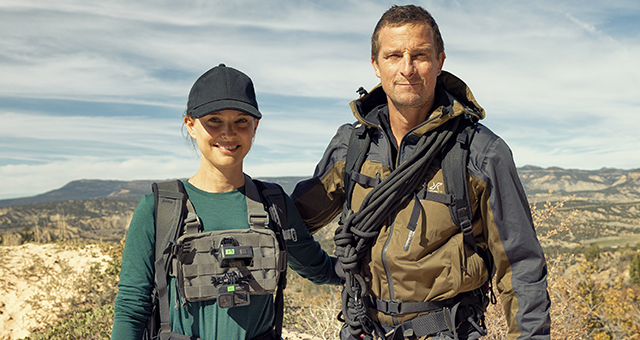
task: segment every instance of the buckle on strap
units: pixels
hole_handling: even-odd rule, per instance
[[[201,225],[199,217],[194,213],[189,212],[184,222],[186,230],[186,233],[190,234],[199,232],[201,229]]]
[[[388,300],[377,300],[376,303],[376,308],[379,310],[384,312],[384,313],[392,315],[396,315],[401,314],[401,310],[402,302],[398,301]]]
[[[268,228],[269,218],[268,214],[265,212],[259,212],[253,213],[253,212],[249,214],[249,223],[251,227],[258,228]]]
[[[367,298],[369,306],[376,309],[380,312],[390,315],[395,315],[411,313],[415,313],[432,312],[441,310],[444,304],[447,304],[448,300],[441,303],[429,302],[406,302],[394,300],[380,300],[369,296]]]
[[[464,235],[471,235],[472,233],[472,222],[467,219],[466,219],[462,221],[460,227]]]
[[[449,331],[455,335],[456,333],[452,318],[450,308],[444,307],[439,311],[424,315],[419,316],[405,322],[396,327],[390,339],[397,340],[413,337],[420,337],[432,335],[444,331]]]

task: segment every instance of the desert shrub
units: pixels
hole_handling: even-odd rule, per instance
[[[600,250],[599,246],[596,244],[592,246],[585,252],[584,257],[585,255],[585,260],[590,263],[594,266],[597,267],[598,262],[597,262],[600,257]]]
[[[289,331],[310,334],[320,339],[339,339],[339,333],[343,323],[337,320],[337,316],[341,309],[341,294],[342,286],[316,285],[290,270],[287,276],[287,288],[285,292],[285,310],[283,327]],[[337,221],[334,222],[315,233],[314,237],[328,254],[334,254],[335,245],[333,241],[333,236],[337,227]]]
[[[321,285],[315,285],[309,281],[301,277],[295,272],[291,271],[288,275],[287,289],[285,291],[285,312],[284,316],[283,327],[289,331],[310,334],[320,339],[326,340],[331,339],[338,339],[342,323],[338,321],[337,316],[341,309],[341,286]]]
[[[640,252],[636,253],[632,260],[630,264],[629,271],[629,275],[633,283],[638,284],[640,284]]]
[[[551,301],[551,339],[593,339],[597,340],[616,339],[640,339],[640,313],[638,309],[640,292],[640,287],[625,285],[623,272],[609,271],[617,263],[608,263],[606,267],[600,260],[602,255],[601,250],[596,244],[585,250],[572,252],[555,258],[548,263],[548,290]],[[576,210],[564,216],[560,223],[555,222],[551,227],[547,221],[555,215],[565,202],[552,203],[548,200],[542,209],[536,209],[536,204],[531,207],[536,229],[547,223],[546,233],[538,234],[542,243],[570,228],[571,222],[575,217]],[[498,298],[498,304],[489,306],[486,315],[486,321],[490,332],[482,339],[491,340],[506,339],[507,326],[502,307]],[[640,276],[640,254],[634,257],[637,268],[634,275]]]
[[[553,191],[549,190],[546,202],[545,202],[540,209],[538,203],[534,202],[530,205],[533,223],[538,233],[538,237],[541,243],[544,243],[551,240],[551,238],[556,238],[561,235],[566,236],[566,234],[570,228],[571,222],[575,219],[579,212],[575,209],[571,210],[568,215],[563,215],[558,221],[556,217],[558,214],[568,201],[574,200],[575,196],[570,197],[569,199],[552,202],[551,199]]]
[[[80,275],[74,275],[72,271],[63,268],[58,275],[45,285],[43,290],[29,301],[36,309],[41,301],[53,301],[61,307],[57,309],[57,316],[53,322],[39,314],[41,325],[36,329],[31,330],[31,335],[24,340],[65,339],[82,339],[97,340],[110,339],[113,322],[113,307],[117,291],[123,248],[123,244],[100,243],[101,252],[108,254],[111,258],[104,267],[100,263],[96,263]],[[56,296],[56,288],[61,285],[68,285],[73,287],[74,294],[70,297],[65,299]],[[67,243],[65,247],[77,247],[78,245]]]
[[[18,233],[6,233],[1,235],[0,236],[0,245],[5,246],[10,246],[19,245],[21,244],[22,236]]]
[[[611,265],[604,260],[606,256],[596,245],[548,260],[548,290],[551,301],[551,339],[640,339],[640,285],[628,285],[623,272],[606,273]],[[72,285],[77,292],[73,297],[57,302],[68,305],[68,309],[58,311],[57,322],[45,322],[26,339],[109,339],[113,317],[113,304],[116,293],[123,248],[122,244],[101,243],[101,249],[113,258],[104,267],[94,266],[81,275],[72,279],[59,277],[59,282],[49,281],[50,290],[42,293],[41,299],[56,297],[54,285]],[[337,339],[342,323],[337,320],[341,302],[341,287],[329,286],[317,286],[290,270],[285,298],[284,328],[290,331],[310,334],[321,339]],[[493,340],[506,339],[507,326],[499,296],[497,304],[489,306],[485,317],[490,333],[482,339]],[[562,207],[562,202],[552,203],[547,202],[542,210],[532,207],[535,227],[540,226]],[[624,261],[629,261],[629,280],[640,284],[640,253],[633,254],[629,249]],[[542,242],[558,234],[558,230],[567,230],[575,214],[569,213],[560,223],[554,222],[556,232],[552,228],[538,235]],[[314,235],[329,253],[333,253],[333,228],[326,227]],[[25,267],[24,275],[35,275],[43,270],[36,259]],[[68,243],[63,246],[72,247],[82,246]],[[598,267],[591,265],[600,259]]]
[[[589,261],[583,260],[569,269],[566,265],[571,259],[558,259],[549,263],[548,288],[551,301],[551,339],[592,339],[596,340],[617,339],[640,339],[640,314],[639,307],[640,287],[635,285],[629,286],[624,283],[624,275],[617,276],[612,281],[602,282],[596,279],[603,269],[596,269]],[[486,321],[489,331],[483,340],[493,340],[506,339],[507,327],[502,306],[498,298],[498,304],[489,306],[486,315]]]
[[[26,339],[39,340],[97,340],[110,339],[113,315],[113,304],[108,304],[95,309],[73,308],[72,312],[65,313],[64,317],[62,317],[51,327],[37,331],[32,332]]]

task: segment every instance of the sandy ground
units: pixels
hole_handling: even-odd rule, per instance
[[[322,338],[300,333],[288,332],[287,330],[283,330],[282,339],[287,340],[322,340]]]
[[[24,338],[30,334],[29,329],[43,322],[51,322],[56,312],[61,308],[65,308],[64,301],[75,292],[71,291],[74,273],[81,273],[97,262],[102,263],[108,262],[111,258],[103,254],[97,246],[87,246],[81,249],[67,249],[55,244],[26,244],[19,246],[0,246],[0,340],[14,340]],[[289,332],[283,329],[283,340],[321,340],[311,335]]]
[[[102,254],[97,246],[88,246],[82,249],[66,249],[55,244],[27,244],[20,246],[0,246],[0,340],[11,340],[23,338],[29,335],[29,329],[50,318],[57,308],[64,308],[64,299],[72,294],[70,281],[74,276],[71,271],[80,273],[87,269],[95,262],[107,262],[110,258]]]

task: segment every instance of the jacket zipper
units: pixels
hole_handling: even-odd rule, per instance
[[[390,268],[389,267],[387,256],[388,248],[390,242],[393,235],[395,223],[395,218],[393,218],[393,222],[390,223],[389,234],[386,240],[381,253],[381,258],[386,277],[387,277],[389,292],[389,300],[393,301],[395,298],[394,286]],[[381,134],[387,138],[387,143],[391,143],[391,138],[387,134],[382,126],[378,125],[377,127]],[[392,151],[391,147],[387,147],[388,159],[392,160]],[[399,324],[397,316],[393,314],[392,318],[394,326]],[[390,162],[393,168],[395,162]],[[391,172],[395,169],[390,169]]]
[[[389,296],[389,300],[394,301],[395,299],[394,286],[392,277],[390,269],[388,264],[387,253],[389,244],[391,239],[393,235],[395,223],[395,218],[394,221],[390,224],[389,233],[382,250],[381,254],[381,258],[387,279],[388,283],[390,298]],[[395,325],[399,325],[397,315],[392,315],[393,323]]]
[[[394,286],[392,277],[387,258],[388,247],[394,232],[395,222],[395,216],[390,224],[389,234],[386,240],[381,253],[381,258],[387,279],[389,291],[389,300],[394,301],[395,297]],[[394,168],[389,171],[393,171],[397,168],[401,157],[402,151],[401,151],[405,141],[405,135],[402,139],[400,144],[398,147],[398,151],[395,162],[390,162]],[[392,143],[392,136],[388,136],[384,128],[380,125],[375,125],[378,129],[387,139],[387,143]],[[395,326],[399,324],[397,315],[392,315],[392,319]],[[391,146],[388,149],[388,158],[392,160]],[[417,126],[408,132],[409,133],[427,122],[426,121],[424,123]],[[394,144],[395,140],[393,140]]]

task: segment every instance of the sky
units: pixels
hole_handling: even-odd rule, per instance
[[[348,106],[360,86],[369,89],[379,84],[370,62],[370,35],[378,19],[391,5],[404,2],[363,0],[236,0],[167,1],[0,0],[0,199],[23,197],[44,193],[78,179],[153,180],[190,177],[198,170],[199,156],[184,136],[182,119],[190,87],[201,74],[220,63],[241,70],[253,79],[262,116],[253,148],[245,160],[244,171],[253,176],[310,176],[338,125],[355,121]],[[601,0],[477,1],[413,1],[431,12],[440,26],[447,56],[443,68],[465,81],[488,116],[482,122],[508,143],[518,167],[529,165],[589,170],[607,168],[640,169],[640,0]]]

